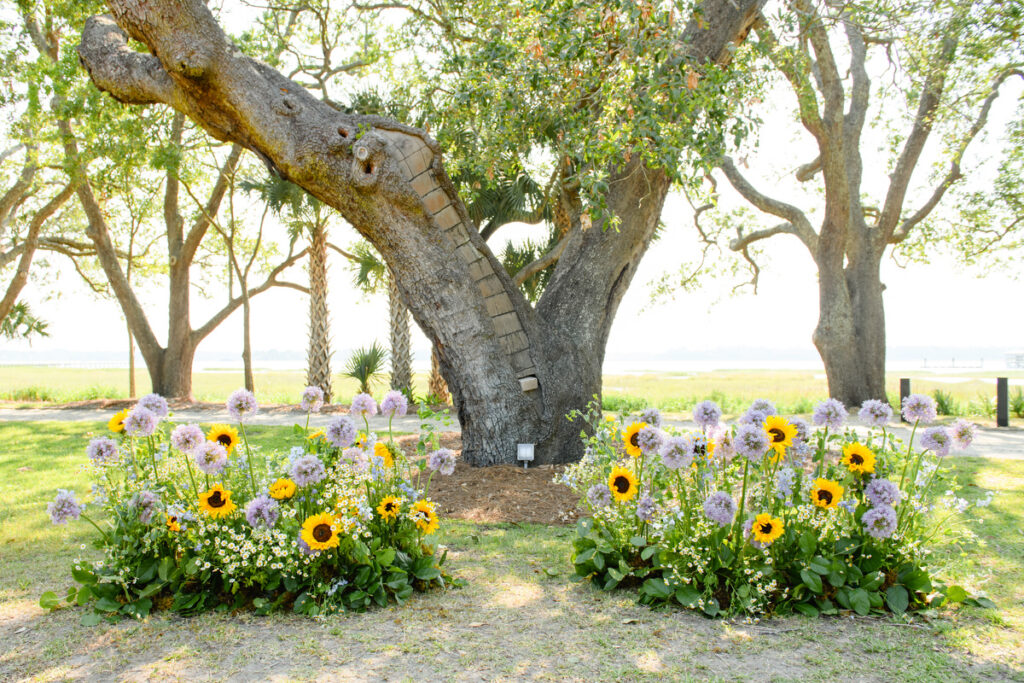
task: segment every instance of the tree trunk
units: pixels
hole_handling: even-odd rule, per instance
[[[86,23],[78,53],[95,83],[122,101],[133,103],[165,102],[186,113],[217,138],[236,141],[256,151],[282,175],[336,209],[381,252],[412,315],[433,344],[462,426],[463,458],[474,466],[516,462],[516,443],[535,443],[535,464],[566,462],[580,458],[579,426],[564,419],[569,410],[582,409],[600,390],[604,350],[615,312],[653,236],[670,183],[664,171],[644,166],[639,154],[621,168],[610,169],[607,206],[622,222],[615,230],[599,222],[584,231],[577,218],[569,241],[536,310],[530,306],[479,234],[445,172],[438,145],[422,131],[387,120],[338,112],[271,68],[250,59],[231,47],[203,0],[134,2],[109,0],[108,5],[125,31],[148,47],[152,56],[128,48],[124,32],[108,18],[93,17]],[[716,60],[727,53],[726,44],[744,34],[762,4],[761,0],[707,0],[682,32],[678,62]]]
[[[327,272],[327,245],[326,232],[321,226],[317,226],[311,237],[309,261],[309,285],[310,289],[309,310],[309,342],[307,356],[307,385],[320,387],[324,391],[325,401],[330,402],[332,397],[330,322],[327,300],[328,291]]]
[[[450,400],[447,385],[441,373],[439,356],[436,351],[432,349],[431,356],[431,371],[428,383],[428,395],[434,397],[436,401],[443,404],[447,404]]]
[[[251,392],[255,392],[254,378],[253,374],[250,325],[250,300],[248,294],[248,289],[247,280],[241,280],[243,303],[243,349],[242,354],[244,374],[244,382],[246,390]]]
[[[395,390],[404,391],[411,390],[412,384],[410,327],[408,310],[401,298],[401,294],[395,282],[394,276],[389,274],[388,280],[389,290],[390,336],[390,349],[391,369],[390,387]]]
[[[134,359],[135,348],[134,337],[129,326],[128,330],[129,344],[129,357],[128,361],[129,365],[129,398],[135,398],[137,394],[135,375],[135,357]]]

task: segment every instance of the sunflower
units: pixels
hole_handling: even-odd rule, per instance
[[[377,508],[376,508],[382,519],[388,521],[396,519],[401,510],[403,500],[395,496],[386,496],[381,502]]]
[[[238,431],[229,425],[222,424],[213,424],[207,436],[207,439],[218,443],[224,447],[229,456],[239,441]]]
[[[127,408],[114,414],[108,421],[108,429],[113,432],[118,433],[123,432],[124,428],[124,421],[130,411]]]
[[[851,472],[858,472],[862,474],[867,474],[875,472],[875,463],[876,457],[873,451],[858,442],[853,443],[843,447],[843,456],[841,462],[848,467]]]
[[[315,431],[307,436],[307,440],[313,441],[319,438],[325,438],[325,431],[322,429]]]
[[[771,544],[783,534],[784,528],[784,524],[782,520],[778,518],[774,518],[768,513],[761,513],[756,516],[751,527],[751,533],[753,540],[766,546]]]
[[[340,538],[336,529],[337,520],[330,513],[324,512],[312,516],[306,519],[301,528],[301,537],[311,550],[319,551],[339,546]]]
[[[167,515],[166,520],[166,525],[169,531],[174,532],[179,532],[181,529],[181,527],[177,517],[172,515]]]
[[[379,441],[374,444],[374,455],[383,459],[385,467],[390,468],[394,467],[394,460],[389,448],[385,443]]]
[[[811,500],[815,505],[824,509],[832,509],[836,507],[843,496],[844,488],[836,482],[822,478],[817,478],[814,483],[811,493]]]
[[[614,467],[608,479],[608,486],[611,491],[614,498],[620,502],[625,502],[633,498],[637,493],[638,489],[636,479],[634,475],[629,469],[621,467]]]
[[[224,489],[220,484],[216,484],[207,491],[199,494],[199,499],[200,509],[215,519],[227,516],[238,508],[231,500],[231,492]]]
[[[626,453],[633,457],[638,457],[643,453],[638,443],[639,433],[643,428],[647,426],[644,422],[637,421],[629,425],[623,436]]]
[[[797,434],[797,428],[789,423],[786,419],[780,416],[768,416],[765,420],[763,424],[765,430],[769,436],[771,448],[775,451],[777,458],[785,455],[785,449],[793,445],[793,439]]]
[[[409,514],[410,518],[414,521],[419,529],[426,535],[434,533],[439,527],[438,517],[435,511],[434,504],[426,500],[420,500],[413,504]]]
[[[291,479],[285,478],[280,478],[273,483],[269,488],[269,493],[272,498],[279,500],[286,500],[291,498],[296,492],[296,485]]]

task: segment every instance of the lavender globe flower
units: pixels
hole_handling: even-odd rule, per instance
[[[612,500],[612,496],[611,491],[606,484],[600,483],[592,486],[588,489],[586,496],[589,503],[593,508],[603,508],[609,506]]]
[[[706,400],[697,404],[693,410],[693,418],[697,425],[704,430],[717,426],[722,416],[722,412],[719,406],[714,402],[710,400]]]
[[[658,409],[651,407],[653,408],[648,408],[641,412],[639,419],[640,421],[657,428],[661,428],[662,420],[661,414]]]
[[[858,417],[869,426],[876,427],[886,427],[893,415],[893,411],[889,404],[883,401],[876,399],[868,399],[862,405],[858,413]]]
[[[767,399],[760,398],[762,399],[755,399],[751,404],[749,409],[763,413],[767,416],[778,415],[777,410],[773,402]]]
[[[200,426],[196,424],[185,424],[176,426],[171,435],[171,444],[178,450],[189,455],[193,454],[198,447],[207,442],[205,435]]]
[[[776,487],[777,491],[776,496],[781,499],[785,499],[792,495],[797,472],[792,467],[784,467],[776,474]]]
[[[427,461],[428,468],[434,471],[440,471],[441,474],[447,476],[453,474],[456,466],[456,460],[454,452],[446,448],[441,448],[429,454]]]
[[[152,435],[158,426],[159,420],[155,413],[140,405],[136,405],[129,413],[124,420],[124,431],[129,435],[135,437],[147,437]]]
[[[861,521],[865,528],[868,534],[877,539],[886,539],[891,537],[897,529],[897,516],[895,511],[891,506],[881,505],[872,508],[863,514]]]
[[[327,426],[325,434],[328,441],[331,445],[337,448],[346,448],[354,443],[358,437],[358,431],[352,420],[347,416],[340,416],[334,420]]]
[[[136,493],[129,501],[129,506],[137,512],[139,520],[142,524],[149,524],[152,520],[154,514],[158,508],[159,498],[154,492],[147,490],[143,490]]]
[[[725,425],[720,424],[710,429],[709,438],[716,443],[715,457],[725,463],[730,462],[735,455],[735,445],[732,433]]]
[[[300,406],[303,411],[310,412],[319,412],[323,405],[325,397],[323,390],[317,386],[308,386],[303,391],[300,402]]]
[[[805,442],[809,439],[810,433],[810,428],[807,422],[804,419],[794,416],[787,419],[791,426],[795,427],[797,431],[796,435],[794,438],[794,443],[798,442]]]
[[[247,520],[251,527],[256,528],[261,525],[267,528],[273,528],[279,516],[279,505],[276,500],[266,495],[260,495],[249,502],[245,509],[245,515]]]
[[[734,445],[736,452],[753,462],[759,462],[764,456],[769,448],[769,438],[763,427],[758,424],[743,424],[739,428],[734,439]]]
[[[723,527],[727,526],[733,522],[737,509],[737,504],[729,493],[722,491],[715,491],[706,498],[703,504],[703,510],[708,519]]]
[[[842,428],[848,416],[847,410],[842,402],[832,398],[828,398],[817,405],[813,413],[812,420],[817,426],[825,426],[829,429],[834,430],[838,430]]]
[[[52,523],[56,525],[66,524],[70,520],[77,520],[80,516],[82,512],[82,507],[76,500],[74,490],[59,489],[54,501],[47,504],[47,510],[50,516]]]
[[[653,500],[649,495],[645,494],[638,500],[636,512],[636,516],[643,521],[649,522],[653,521],[656,508],[655,502]]]
[[[245,389],[238,389],[230,395],[226,403],[227,409],[229,413],[236,422],[243,423],[258,412],[258,404],[253,393]]]
[[[752,408],[750,408],[738,419],[738,424],[743,425],[750,425],[761,426],[770,413]]]
[[[921,446],[926,449],[934,452],[939,457],[944,457],[949,454],[952,443],[952,439],[949,432],[945,427],[939,426],[927,428],[921,438]]]
[[[91,440],[87,447],[86,451],[88,456],[93,463],[98,466],[113,464],[118,460],[118,445],[114,440],[108,437],[99,437]]]
[[[158,419],[164,419],[169,413],[169,408],[166,399],[158,394],[151,393],[139,399],[136,405],[143,407],[155,414]]]
[[[350,414],[360,416],[365,418],[373,416],[377,413],[377,404],[371,395],[367,393],[360,393],[355,396],[350,407]]]
[[[865,488],[865,495],[872,506],[887,506],[892,507],[899,503],[902,498],[902,493],[896,484],[889,480],[885,479],[876,478],[871,480]]]
[[[641,429],[637,436],[637,443],[644,454],[649,455],[658,451],[664,442],[665,435],[660,429],[649,424]]]
[[[308,455],[296,460],[293,464],[290,471],[290,477],[298,486],[302,487],[312,485],[317,483],[324,479],[326,475],[326,471],[322,462],[314,455]]]
[[[683,436],[672,436],[665,440],[660,450],[661,459],[666,468],[673,470],[684,469],[689,468],[693,461],[693,436],[685,435]]]
[[[953,441],[954,446],[959,450],[964,450],[968,448],[974,440],[976,433],[976,425],[959,417],[949,428],[949,433]]]
[[[400,417],[406,415],[408,410],[408,398],[400,391],[396,390],[392,390],[386,393],[380,404],[380,413],[390,418],[396,416]]]
[[[903,399],[902,410],[902,415],[908,422],[913,423],[920,422],[926,424],[933,422],[937,416],[937,412],[935,402],[931,397],[921,394],[913,394]]]
[[[220,444],[216,442],[204,441],[195,448],[192,453],[194,462],[200,470],[207,474],[218,474],[227,466],[228,457],[226,449]]]

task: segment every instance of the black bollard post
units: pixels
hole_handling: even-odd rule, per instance
[[[900,405],[896,407],[900,413],[902,422],[907,422],[907,420],[902,417],[902,406],[905,400],[911,393],[910,378],[900,378]]]
[[[1009,411],[1008,388],[1008,378],[1000,377],[997,380],[997,427],[1009,427]]]

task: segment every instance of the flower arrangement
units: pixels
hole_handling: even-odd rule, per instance
[[[350,414],[361,416],[365,430],[360,432],[350,416],[339,416],[323,430],[309,431],[309,416],[323,405],[323,393],[311,386],[302,394],[307,424],[294,426],[292,435],[301,441],[286,454],[262,452],[247,440],[246,425],[259,409],[254,394],[243,389],[232,394],[226,406],[235,424],[217,424],[205,431],[197,424],[170,424],[167,402],[152,394],[109,420],[110,435],[94,438],[86,449],[95,483],[88,515],[74,492],[61,490],[48,508],[52,521],[60,525],[79,518],[91,523],[100,534],[95,543],[105,556],[99,562],[76,561],[71,574],[80,587],[70,589],[65,602],[94,605],[84,623],[144,616],[157,607],[187,614],[218,608],[251,608],[260,614],[283,608],[313,615],[406,601],[415,591],[457,584],[442,568],[446,555],[431,538],[440,526],[436,506],[427,495],[435,470],[449,475],[454,467],[454,455],[439,446],[428,424],[416,447],[420,457],[413,464],[393,439],[389,423],[387,440],[371,432],[367,418],[377,413],[377,403],[368,395],[357,395]],[[406,414],[406,397],[391,391],[380,404],[390,417]],[[44,607],[56,608],[62,601],[50,591],[40,600]]]
[[[577,492],[591,516],[578,522],[573,557],[577,577],[604,589],[635,588],[644,604],[680,604],[711,616],[787,614],[794,611],[813,616],[851,610],[861,615],[888,610],[895,613],[954,601],[994,607],[988,598],[969,596],[962,587],[940,583],[930,562],[930,542],[940,533],[971,534],[956,522],[973,505],[959,495],[959,488],[942,461],[952,448],[966,448],[974,437],[974,426],[960,419],[950,427],[928,426],[936,417],[932,398],[917,394],[905,400],[902,413],[914,428],[905,445],[887,429],[893,410],[882,401],[867,401],[858,414],[867,429],[847,426],[848,412],[841,402],[827,399],[813,413],[814,429],[801,419],[780,417],[770,401],[757,400],[733,426],[722,425],[720,408],[708,400],[693,409],[697,430],[686,431],[663,427],[657,410],[647,410],[638,418],[603,416],[596,402],[585,413],[573,412],[568,419],[584,422],[585,457],[558,477]],[[991,493],[972,504],[981,508],[991,502]]]

